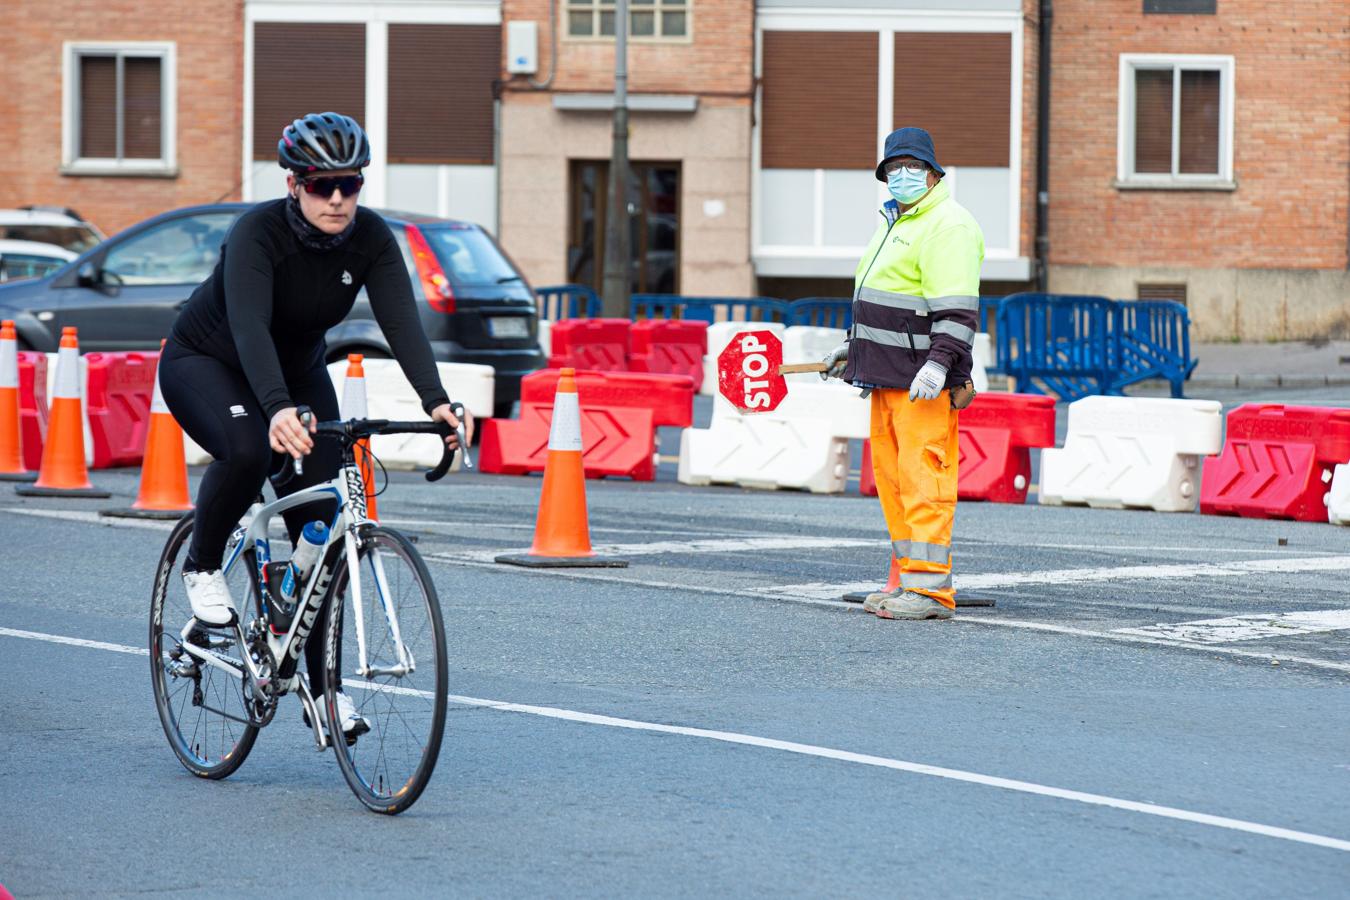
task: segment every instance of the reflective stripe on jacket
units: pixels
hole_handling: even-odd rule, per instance
[[[857,266],[847,367],[842,378],[847,381],[875,387],[907,388],[924,363],[931,359],[948,369],[947,387],[966,382],[972,369],[971,350],[978,323],[980,267],[985,253],[982,232],[971,214],[951,198],[948,183],[941,181],[917,204],[902,215],[894,201],[888,201],[881,210],[884,220]]]

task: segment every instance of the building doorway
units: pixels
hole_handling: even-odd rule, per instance
[[[678,162],[630,162],[628,193],[632,271],[630,290],[634,293],[679,293],[679,222],[680,166]],[[567,262],[568,282],[590,286],[600,294],[603,285],[605,232],[608,212],[609,161],[573,160],[570,171],[570,219]]]

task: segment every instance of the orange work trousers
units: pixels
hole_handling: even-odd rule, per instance
[[[958,412],[951,408],[948,390],[932,400],[909,400],[908,389],[876,389],[871,396],[871,453],[876,485],[892,543],[894,556],[899,562],[901,587],[930,597],[950,608],[955,608],[955,593],[952,586],[951,541],[958,491]]]

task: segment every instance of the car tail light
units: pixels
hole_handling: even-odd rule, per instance
[[[438,312],[447,313],[455,313],[456,306],[454,294],[448,279],[421,231],[413,225],[405,225],[408,242],[424,292],[432,309]]]

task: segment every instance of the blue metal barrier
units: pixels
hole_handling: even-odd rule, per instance
[[[1198,364],[1190,354],[1188,312],[1182,304],[1164,301],[1113,301],[1103,297],[1036,294],[1028,293],[1008,296],[997,306],[996,321],[1000,369],[1016,381],[1019,390],[1037,393],[1054,393],[1069,402],[1091,394],[1122,394],[1124,387],[1158,377],[1169,381],[1173,397],[1184,397],[1184,385]]]
[[[1168,301],[1122,301],[1117,305],[1113,326],[1112,393],[1120,393],[1125,386],[1152,378],[1161,378],[1170,382],[1172,397],[1184,397],[1184,385],[1199,361],[1191,358],[1189,339],[1189,316],[1184,304]]]
[[[597,318],[601,312],[601,299],[588,285],[568,284],[535,288],[537,310],[539,318],[552,321],[574,318]]]
[[[812,297],[792,301],[789,305],[788,325],[793,326],[806,326],[845,329],[850,328],[852,323],[852,300],[848,298],[834,298]]]
[[[678,318],[686,320],[712,322],[720,321],[787,322],[789,315],[789,305],[784,301],[768,298],[695,297],[665,294],[633,294],[631,300],[631,315],[633,319],[646,318]]]
[[[1033,393],[1052,393],[1069,402],[1092,394],[1119,393],[1119,389],[1113,389],[1115,372],[1113,365],[1118,355],[1113,348],[1113,323],[1116,305],[1105,297],[1021,293],[1007,296],[998,304],[996,318],[999,365],[1008,376],[1017,379],[1017,390]]]

